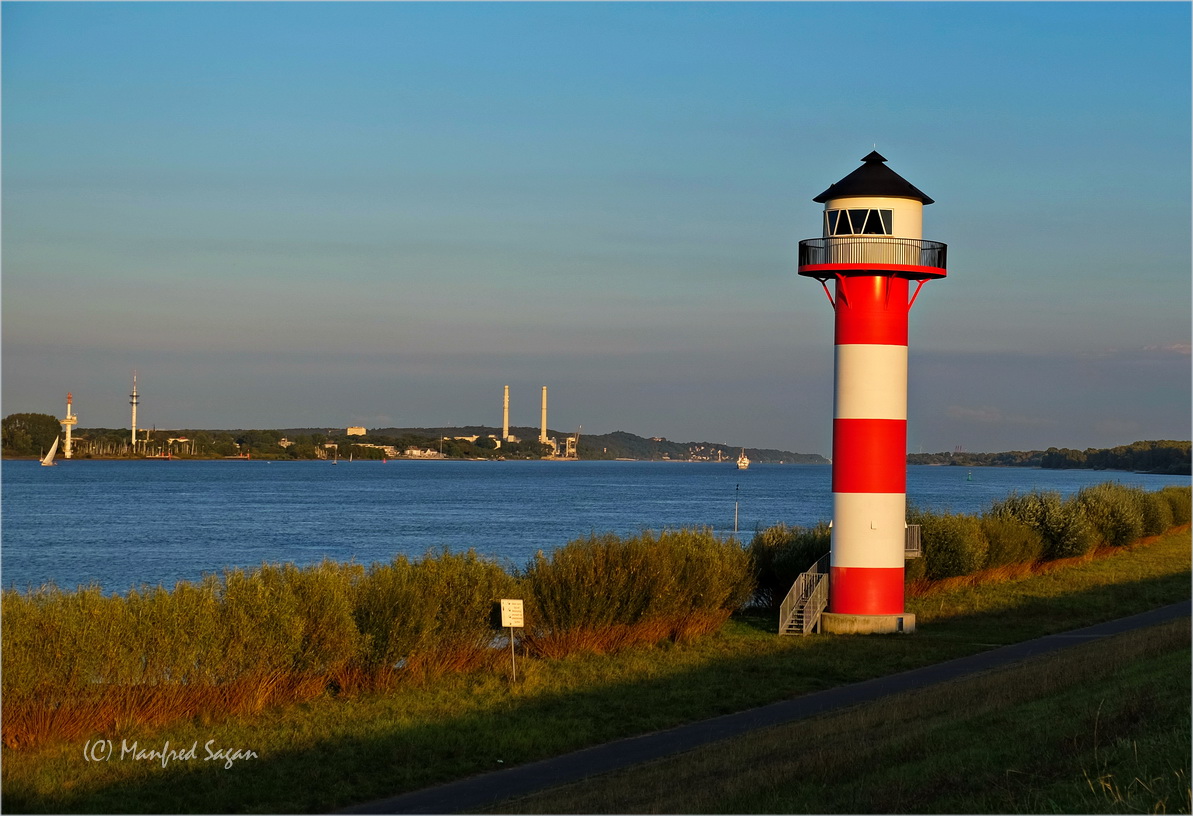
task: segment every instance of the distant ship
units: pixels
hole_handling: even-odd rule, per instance
[[[748,469],[750,465],[750,461],[744,452],[744,447],[737,461],[737,468],[740,470]]]

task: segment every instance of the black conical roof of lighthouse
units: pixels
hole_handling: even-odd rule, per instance
[[[874,150],[861,160],[864,164],[814,198],[814,202],[823,203],[836,198],[870,196],[910,198],[919,200],[925,205],[933,203],[932,199],[885,165],[886,159]]]

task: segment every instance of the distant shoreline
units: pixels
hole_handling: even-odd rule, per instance
[[[736,468],[735,462],[727,459],[721,462],[702,460],[613,458],[592,459],[536,458],[472,458],[450,457],[437,458],[405,457],[394,457],[386,459],[361,459],[353,461],[340,459],[339,464],[350,465],[370,463],[415,462],[487,462],[491,463],[524,462],[592,463],[635,462],[663,464],[708,464]],[[115,457],[91,456],[73,458],[69,460],[61,458],[55,460],[55,464],[91,461],[120,462],[221,462],[322,463],[333,464],[331,459],[300,459],[268,457],[170,457]],[[828,462],[755,462],[756,465],[806,466],[823,467],[832,464]],[[41,457],[31,456],[3,456],[0,461],[16,461],[39,462]]]
[[[362,459],[357,461],[339,460],[345,466],[370,463],[384,464],[395,462],[476,462],[499,463],[509,462],[608,463],[651,463],[656,464],[719,465],[736,470],[734,461],[712,462],[705,460],[615,458],[611,459],[568,459],[558,458],[528,459],[472,458],[436,458],[399,457],[382,460]],[[308,459],[223,457],[219,458],[159,457],[100,457],[92,456],[68,460],[58,459],[55,464],[92,461],[99,462],[242,462],[298,464],[303,463],[332,463],[328,460]],[[1188,473],[1174,473],[1156,470],[1150,471],[1109,468],[1046,468],[1039,465],[1019,464],[1001,464],[963,465],[942,463],[918,464],[909,463],[907,467],[952,467],[974,469],[1002,469],[1017,468],[1035,470],[1082,470],[1155,476],[1192,475]],[[761,462],[759,466],[774,465],[786,467],[831,467],[831,462],[816,463],[796,462]],[[4,462],[39,462],[41,458],[34,456],[8,456],[0,458]]]

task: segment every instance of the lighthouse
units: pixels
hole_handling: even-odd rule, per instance
[[[78,418],[72,412],[72,405],[73,399],[72,394],[68,391],[67,398],[66,416],[59,421],[62,426],[64,433],[64,443],[63,454],[65,459],[71,459],[73,454],[72,443],[72,429],[78,423]]]
[[[906,459],[908,315],[925,282],[946,276],[946,244],[922,239],[922,212],[933,200],[888,167],[885,158],[875,151],[864,157],[861,166],[812,199],[824,205],[822,237],[799,241],[798,274],[819,280],[835,313],[835,363],[832,455],[833,512],[827,612],[821,617],[822,631],[842,633],[913,632],[915,617],[904,612],[904,568],[906,525]]]

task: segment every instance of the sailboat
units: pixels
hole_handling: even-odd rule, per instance
[[[59,442],[59,437],[56,438],[49,451],[41,460],[41,466],[54,466],[57,464],[53,460],[57,450]]]
[[[742,470],[749,469],[750,461],[744,452],[744,447],[737,461],[737,469]]]

